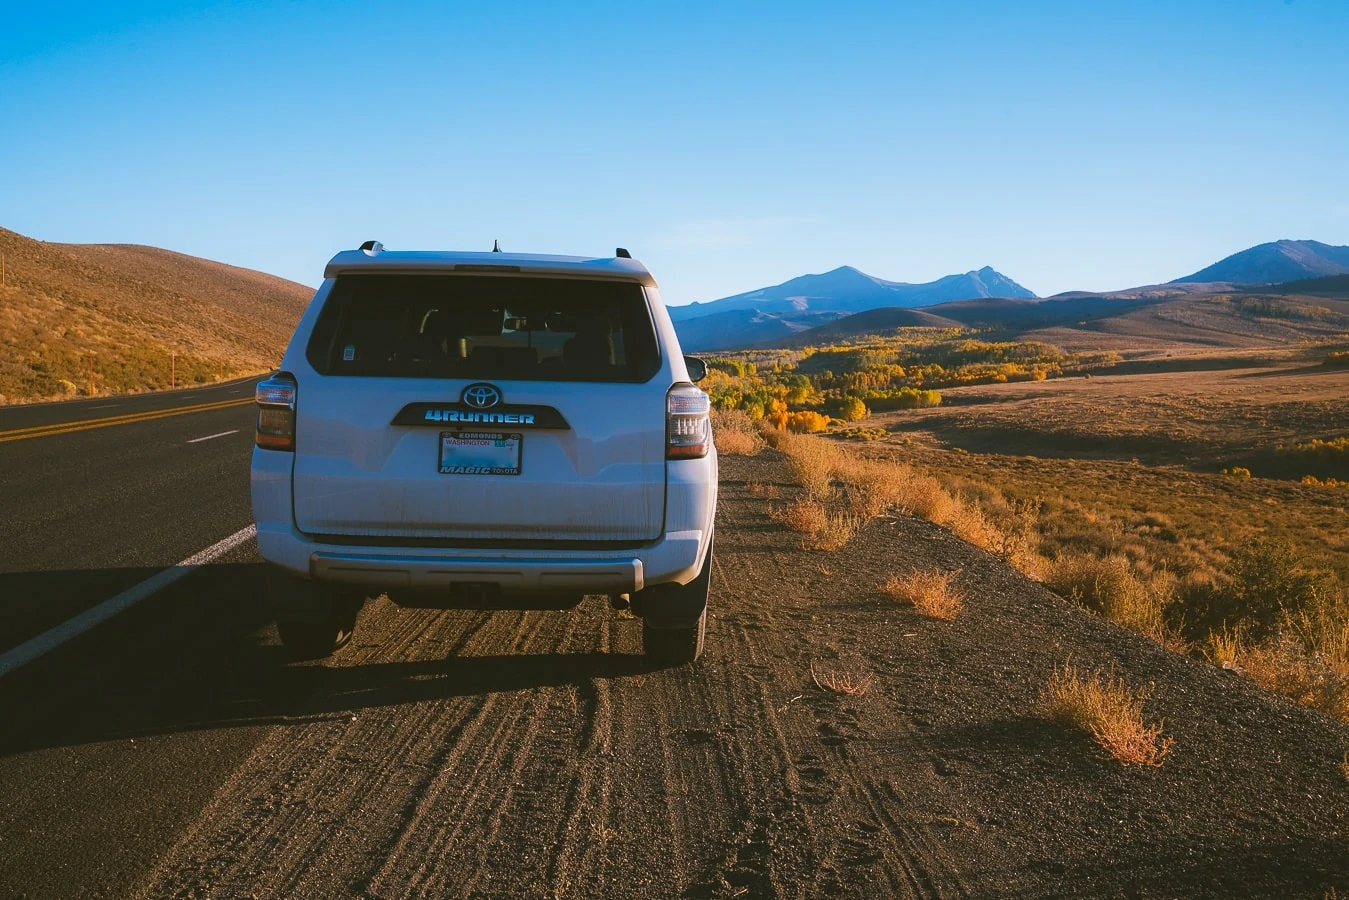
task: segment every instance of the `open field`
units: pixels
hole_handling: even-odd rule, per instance
[[[1066,545],[1152,543],[1176,566],[1189,554],[1222,554],[1256,534],[1288,538],[1311,557],[1349,579],[1349,528],[1345,527],[1349,490],[1303,485],[1303,476],[1346,478],[1347,458],[1297,450],[1297,445],[1349,434],[1349,371],[1294,362],[1258,367],[1067,379],[1031,384],[987,385],[947,390],[942,407],[881,415],[859,425],[881,426],[892,433],[890,452],[948,476],[974,494],[985,484],[1017,498],[1043,500],[1046,539]],[[1221,474],[1236,467],[1250,470],[1250,478]]]

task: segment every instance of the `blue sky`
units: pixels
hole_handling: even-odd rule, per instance
[[[1106,290],[1177,278],[1251,244],[1289,236],[1349,245],[1349,7],[1345,0],[1227,0],[1223,2],[732,4],[303,3],[127,3],[27,4],[7,10],[0,52],[0,225],[48,241],[148,243],[316,283],[329,255],[373,236],[392,248],[489,248],[602,255],[625,245],[654,270],[670,303],[708,300],[848,263],[883,278],[916,282],[989,264],[1043,295],[1070,289]]]

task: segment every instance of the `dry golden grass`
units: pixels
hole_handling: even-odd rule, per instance
[[[800,498],[779,509],[770,510],[770,515],[773,520],[793,530],[809,535],[813,535],[823,530],[827,525],[830,517],[827,508],[819,501],[809,498]]]
[[[1058,593],[1083,605],[1122,627],[1141,633],[1167,646],[1176,645],[1180,639],[1167,629],[1163,619],[1163,608],[1174,591],[1174,582],[1164,573],[1155,573],[1150,577],[1144,578],[1126,557],[1117,554],[1101,557],[1082,554],[1065,553],[1048,565],[1047,584]]]
[[[1240,654],[1240,638],[1239,633],[1236,629],[1225,626],[1218,631],[1210,632],[1204,650],[1205,655],[1217,666],[1227,669],[1238,669],[1238,658]]]
[[[1147,691],[1131,689],[1112,672],[1105,674],[1098,671],[1084,677],[1070,661],[1052,675],[1043,695],[1044,714],[1051,721],[1086,731],[1113,757],[1125,765],[1159,766],[1174,744],[1174,738],[1162,736],[1163,724],[1148,725],[1143,718],[1143,704],[1147,697]]]
[[[862,696],[867,692],[874,680],[874,676],[870,673],[862,675],[841,671],[827,671],[823,673],[817,672],[813,660],[810,665],[810,670],[813,681],[820,688],[829,692],[849,696]]]
[[[747,488],[753,495],[763,497],[770,500],[778,499],[780,492],[776,484],[766,484],[756,481],[751,481],[747,483]]]
[[[891,576],[882,588],[885,593],[897,600],[910,604],[923,615],[944,620],[954,620],[963,609],[964,597],[952,584],[959,572],[921,571],[916,570],[905,576]]]
[[[1210,637],[1209,655],[1217,662],[1238,670],[1262,686],[1332,716],[1349,720],[1349,617],[1345,617],[1343,609],[1322,609],[1288,617],[1287,627],[1279,638],[1259,644],[1248,644],[1238,633],[1225,630],[1220,637]]]
[[[718,452],[722,454],[751,456],[757,453],[765,445],[753,435],[735,431],[724,431],[715,434],[714,442]]]
[[[827,500],[834,495],[833,484],[834,476],[840,465],[842,455],[837,445],[827,440],[795,436],[793,440],[779,446],[788,454],[790,467],[796,479],[810,496]]]
[[[832,551],[840,549],[856,534],[864,522],[861,518],[846,512],[832,512],[820,501],[808,497],[795,500],[780,509],[770,510],[770,515],[775,521],[803,534],[802,548]]]
[[[719,453],[750,456],[757,454],[765,447],[766,443],[748,414],[739,410],[713,410],[712,425],[715,445]]]
[[[846,512],[829,514],[823,527],[813,535],[813,549],[832,551],[840,549],[855,536],[865,522],[859,517]]]
[[[768,439],[787,456],[794,476],[811,497],[824,502],[837,496],[834,483],[842,484],[845,502],[853,515],[834,518],[822,543],[829,547],[841,546],[868,519],[897,510],[921,517],[948,529],[966,541],[1004,557],[1036,578],[1041,566],[1032,505],[1014,506],[1002,503],[1010,524],[1003,526],[962,495],[948,491],[938,480],[901,463],[859,457],[847,448],[828,440],[798,435],[781,434]]]

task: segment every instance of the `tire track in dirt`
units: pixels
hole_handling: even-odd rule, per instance
[[[543,716],[537,715],[547,703],[546,692],[536,690],[526,694],[493,693],[464,728],[457,731],[436,763],[437,776],[422,789],[396,843],[387,852],[387,862],[370,882],[369,890],[377,896],[403,894],[439,897],[448,895],[446,880],[447,871],[459,877],[471,876],[476,868],[462,868],[460,833],[479,824],[490,831],[499,808],[510,800],[520,767],[529,756]],[[540,630],[540,613],[521,613],[506,653],[532,653],[550,635]],[[552,648],[567,639],[573,619],[567,618],[568,626],[559,641],[548,641]],[[502,769],[507,773],[504,786],[499,783]],[[421,861],[409,872],[405,870],[412,861]]]
[[[603,883],[604,848],[610,838],[609,809],[612,768],[613,708],[608,680],[592,679],[593,700],[581,738],[581,760],[574,784],[564,803],[563,826],[556,855],[551,862],[549,876],[554,896],[564,897],[578,894],[573,888],[586,884]],[[600,629],[601,639],[596,653],[609,653],[612,647],[612,622],[605,622]]]
[[[384,858],[383,850],[407,813],[410,797],[420,795],[461,744],[460,736],[491,720],[499,694],[488,694],[406,706],[375,707],[297,726],[282,726],[259,747],[202,818],[204,824],[159,867],[161,878],[152,878],[146,896],[196,894],[204,884],[228,890],[245,884],[275,895],[316,892],[331,895],[347,893]],[[458,628],[450,648],[457,652],[517,645],[526,628],[524,614],[458,616],[383,608],[362,625],[378,632],[385,623],[393,625],[388,643],[364,647],[361,656],[344,658],[327,673],[336,677],[367,665],[391,665],[377,659],[409,658],[450,619]],[[364,691],[347,691],[339,679],[324,701],[358,699]]]

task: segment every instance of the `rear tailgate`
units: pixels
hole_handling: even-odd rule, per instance
[[[342,378],[315,390],[298,387],[296,460],[293,479],[296,526],[314,534],[408,537],[612,541],[632,542],[656,539],[661,534],[664,514],[664,395],[643,384],[587,384],[584,391],[560,397],[556,385],[504,382],[497,384],[509,404],[545,405],[556,409],[568,428],[535,429],[511,423],[391,425],[398,413],[412,403],[420,413],[462,408],[454,384],[429,384],[423,381]],[[441,473],[442,435],[453,435],[517,435],[519,459],[519,474]]]
[[[643,292],[637,284],[501,276],[363,275],[340,278],[315,329],[308,356],[318,372],[298,380],[293,488],[296,525],[304,532],[331,536],[513,541],[643,542],[658,538],[663,530],[665,485],[665,386],[650,380],[658,357]]]

